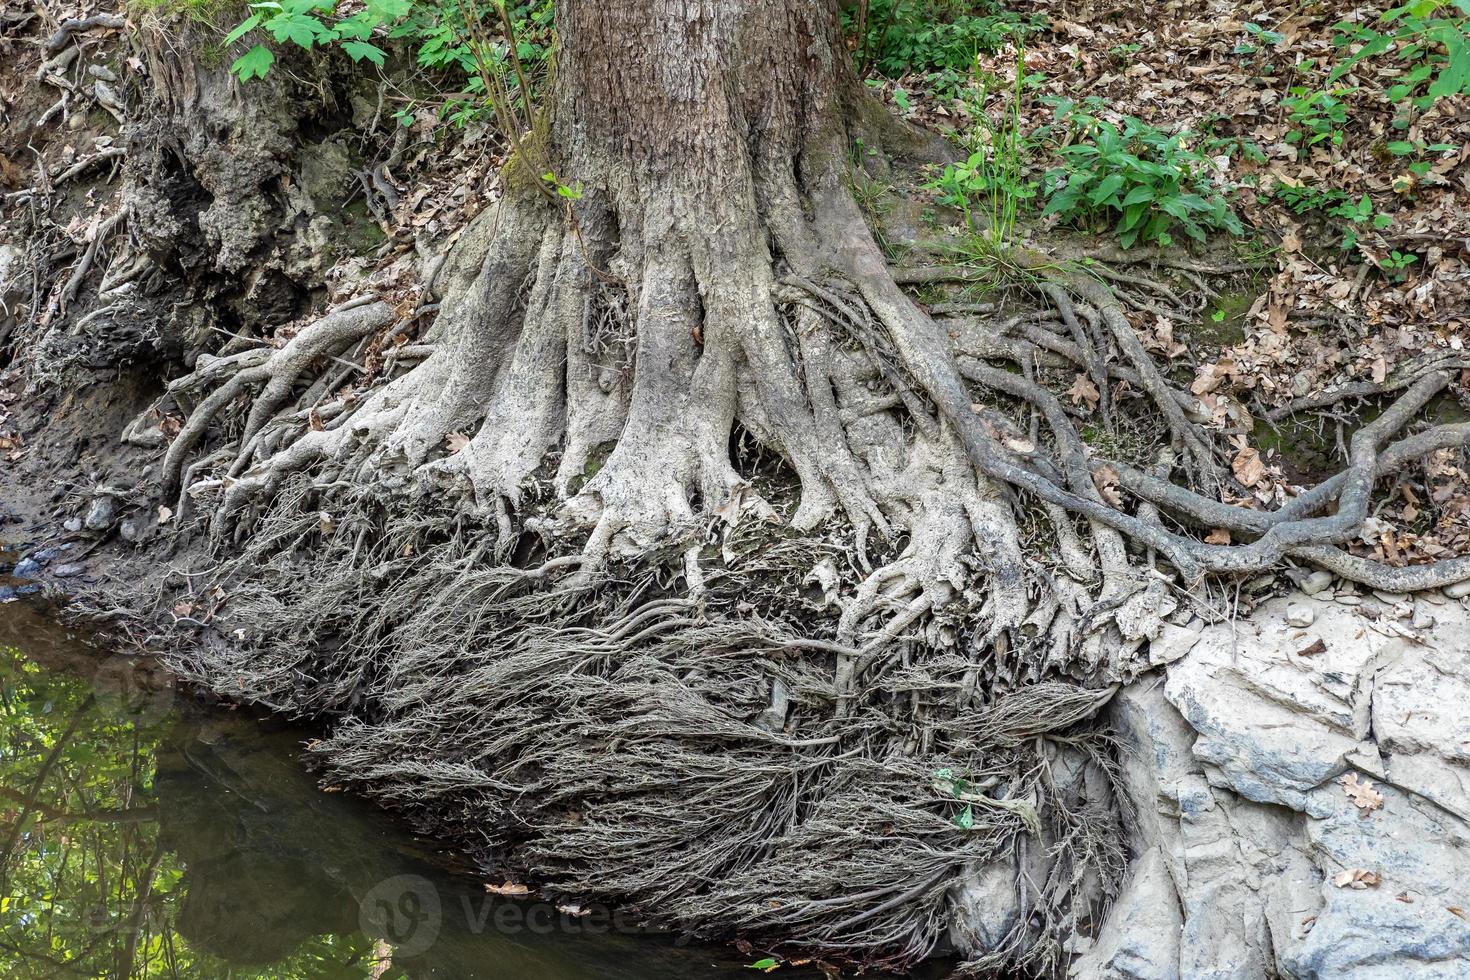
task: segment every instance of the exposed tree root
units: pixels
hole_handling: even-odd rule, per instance
[[[1116,684],[1147,667],[1136,652],[1209,577],[1260,573],[1292,558],[1380,588],[1426,587],[1470,578],[1470,559],[1391,569],[1340,550],[1364,525],[1376,480],[1428,451],[1470,443],[1463,424],[1392,440],[1449,381],[1441,369],[1415,379],[1391,408],[1353,436],[1348,470],[1272,512],[1225,503],[1221,449],[1143,346],[1111,281],[1157,304],[1182,302],[1172,288],[1131,272],[1092,277],[1034,255],[1016,255],[1050,308],[940,322],[901,288],[956,277],[952,269],[890,270],[849,191],[849,145],[902,147],[902,134],[850,111],[845,125],[761,118],[756,146],[681,116],[670,151],[688,167],[646,167],[616,125],[558,134],[566,174],[604,175],[567,214],[548,204],[513,163],[505,200],[466,231],[437,276],[438,316],[385,384],[343,392],[313,372],[396,322],[382,301],[337,309],[284,344],[206,360],[169,395],[192,411],[163,463],[169,487],[214,503],[204,515],[227,557],[216,583],[230,598],[221,620],[241,642],[188,660],[192,671],[230,695],[340,719],[318,751],[337,776],[483,843],[488,860],[518,862],[564,893],[633,903],[691,931],[748,933],[898,963],[928,954],[954,922],[952,887],[962,875],[999,862],[1014,873],[1018,914],[977,970],[1015,962],[1055,970],[1065,941],[1105,903],[1122,873],[1108,742],[1085,724]],[[1114,443],[1133,437],[1147,452],[1116,459],[1087,444],[1079,411],[1056,393],[1080,371],[1098,388],[1098,421]],[[229,419],[223,447],[190,464],[211,430]],[[731,106],[707,92],[689,103],[759,115],[771,105]],[[1243,544],[1205,544],[1204,529],[1228,528]],[[573,5],[574,16],[615,21],[620,12]],[[1140,503],[1104,493],[1104,471]]]

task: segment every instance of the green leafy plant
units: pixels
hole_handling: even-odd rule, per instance
[[[1340,88],[1313,91],[1299,86],[1291,88],[1282,103],[1288,114],[1288,122],[1294,127],[1286,136],[1286,142],[1298,145],[1298,154],[1325,141],[1336,147],[1343,141],[1343,126],[1347,124],[1348,110],[1343,98],[1356,89]]]
[[[1127,66],[1132,64],[1133,56],[1143,49],[1143,45],[1139,43],[1130,43],[1117,45],[1109,49],[1109,54],[1120,66]]]
[[[1020,208],[1037,193],[1035,182],[1025,179],[1023,158],[1027,141],[1021,132],[1020,111],[1025,76],[1024,51],[1017,49],[1015,78],[1004,107],[994,116],[986,107],[990,87],[982,80],[969,106],[975,124],[969,135],[972,151],[965,161],[947,165],[942,173],[927,186],[939,192],[941,203],[962,210],[970,234],[984,236],[993,249],[1002,249],[1010,245]]]
[[[1389,9],[1373,22],[1342,21],[1334,26],[1334,43],[1348,54],[1333,67],[1328,79],[1330,85],[1345,76],[1367,60],[1388,54],[1408,67],[1384,93],[1389,102],[1398,103],[1408,99],[1419,110],[1427,109],[1440,98],[1470,91],[1470,0],[1417,0]]]
[[[1020,820],[1031,833],[1040,833],[1041,826],[1034,802],[1030,799],[1009,799],[992,797],[987,791],[995,786],[997,779],[992,777],[977,782],[958,775],[950,768],[934,770],[931,786],[942,799],[963,805],[951,820],[955,826],[966,831],[976,829],[976,811],[1000,811]]]
[[[306,50],[337,47],[355,61],[382,67],[388,55],[381,44],[400,40],[408,45],[420,66],[445,73],[456,94],[444,100],[440,114],[459,125],[501,112],[496,100],[514,101],[516,110],[525,112],[532,76],[539,77],[550,56],[554,15],[553,0],[509,4],[502,0],[433,0],[417,3],[405,0],[290,0],[265,0],[250,4],[251,13],[222,40],[226,48],[247,37],[258,41],[231,65],[231,71],[243,81],[267,76],[276,60],[276,48],[290,44]],[[401,109],[396,115],[405,125],[413,121],[411,109]]]
[[[1101,117],[1102,103],[1095,98],[1079,103],[1066,99],[1052,99],[1055,120],[1047,129],[1057,144],[1061,164],[1047,171],[1041,185],[1048,204],[1042,213],[1089,225],[1109,219],[1124,248],[1143,242],[1172,245],[1176,230],[1200,241],[1211,231],[1223,230],[1238,235],[1245,231],[1223,191],[1211,182],[1212,160],[1189,145],[1190,133],[1170,133],[1126,115],[1115,121]]]
[[[1406,276],[1405,270],[1412,264],[1418,261],[1418,255],[1411,253],[1404,253],[1397,250],[1392,250],[1389,255],[1378,262],[1379,267],[1389,274],[1394,281],[1402,281]]]
[[[1426,177],[1434,167],[1434,161],[1425,157],[1459,150],[1457,145],[1444,143],[1428,144],[1415,140],[1397,140],[1375,146],[1373,151],[1381,163],[1401,160],[1409,176],[1398,176],[1393,184],[1398,193],[1409,194],[1417,180]]]
[[[1234,48],[1233,53],[1237,55],[1250,55],[1259,51],[1261,45],[1265,44],[1278,47],[1284,43],[1285,37],[1282,33],[1266,29],[1255,23],[1246,23],[1244,27],[1249,39],[1241,42]]]
[[[993,54],[1045,27],[1046,19],[1039,15],[1024,15],[1009,11],[989,0],[931,0],[925,4],[911,0],[860,0],[854,9],[844,14],[846,29],[857,38],[855,53],[863,73],[872,68],[887,78],[899,78],[911,73],[950,72],[953,77],[962,76],[972,64],[977,53]]]
[[[1377,211],[1368,194],[1355,198],[1340,189],[1281,183],[1276,187],[1275,196],[1299,215],[1315,211],[1346,222],[1340,246],[1344,251],[1355,247],[1363,230],[1369,227],[1381,231],[1392,225],[1392,216]]]

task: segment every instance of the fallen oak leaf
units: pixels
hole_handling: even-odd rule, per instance
[[[1362,811],[1365,817],[1368,813],[1381,808],[1384,802],[1384,797],[1378,790],[1374,789],[1371,780],[1364,780],[1360,782],[1356,773],[1349,773],[1340,780],[1349,799]]]
[[[453,455],[463,451],[470,441],[470,437],[464,433],[455,431],[448,434],[445,438],[446,446],[450,455]]]
[[[1076,406],[1086,404],[1088,408],[1095,408],[1100,402],[1100,393],[1098,388],[1086,375],[1078,374],[1070,388],[1066,392]]]
[[[1122,494],[1119,488],[1120,479],[1116,470],[1109,465],[1105,464],[1092,471],[1093,481],[1100,495],[1110,504],[1115,507],[1121,506],[1123,501]]]
[[[1327,647],[1324,640],[1319,637],[1315,637],[1307,644],[1297,651],[1297,656],[1310,656],[1323,653],[1327,651]]]

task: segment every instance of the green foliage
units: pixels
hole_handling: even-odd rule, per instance
[[[1298,153],[1326,141],[1337,147],[1343,140],[1343,126],[1347,123],[1348,113],[1343,97],[1357,90],[1342,88],[1314,91],[1298,86],[1290,89],[1287,97],[1281,101],[1288,114],[1288,121],[1294,128],[1286,136],[1287,143],[1298,144]]]
[[[1036,183],[1025,178],[1023,156],[1028,144],[1020,129],[1020,106],[1025,76],[1023,50],[1017,49],[1015,80],[1004,108],[994,117],[985,109],[989,86],[982,82],[969,107],[975,125],[969,135],[972,151],[965,161],[947,165],[942,173],[927,186],[940,192],[940,202],[963,211],[967,227],[972,234],[983,234],[993,248],[1002,248],[1010,244],[1020,207],[1036,195]],[[983,216],[984,228],[978,227],[976,210]]]
[[[166,16],[180,16],[195,22],[217,28],[220,24],[233,22],[241,8],[245,6],[241,0],[126,0],[124,5],[127,11],[132,14],[151,12]]]
[[[1385,11],[1377,20],[1366,24],[1346,20],[1335,25],[1334,43],[1349,55],[1337,63],[1328,78],[1329,84],[1342,78],[1366,60],[1389,54],[1407,69],[1384,94],[1391,104],[1409,100],[1416,109],[1427,109],[1440,98],[1470,91],[1470,0],[1417,0]]]
[[[1276,197],[1281,200],[1298,215],[1316,212],[1338,219],[1345,223],[1341,246],[1345,251],[1357,245],[1361,230],[1369,227],[1379,231],[1392,225],[1392,217],[1376,210],[1370,197],[1366,193],[1356,198],[1338,189],[1298,185],[1280,184],[1275,191]]]
[[[996,2],[970,0],[869,0],[844,18],[847,31],[858,35],[857,55],[863,67],[872,67],[888,78],[899,78],[912,73],[948,74],[951,83],[965,75],[978,53],[993,54],[1045,27],[1047,21],[1040,14],[1022,15],[1004,9]]]
[[[1261,45],[1270,45],[1277,48],[1284,43],[1285,37],[1282,33],[1265,29],[1254,23],[1246,23],[1244,27],[1249,39],[1243,41],[1234,48],[1233,53],[1237,55],[1247,55],[1254,54],[1259,51]]]
[[[234,62],[229,69],[243,81],[247,81],[259,77],[265,77],[274,62],[275,57],[270,49],[262,45],[256,45]]]
[[[489,0],[466,4],[456,0],[367,0],[365,5],[359,0],[264,0],[249,5],[252,13],[224,38],[225,47],[250,36],[260,40],[232,64],[231,71],[243,81],[267,76],[275,61],[274,47],[293,45],[306,50],[337,46],[355,62],[382,67],[386,60],[383,41],[406,41],[420,66],[448,73],[450,82],[462,95],[445,101],[442,116],[460,125],[489,113],[486,100],[498,92],[516,91],[514,98],[523,102],[527,95],[518,86],[495,83],[529,65],[533,71],[546,66],[550,57],[554,16],[554,0],[525,0],[517,3]],[[406,124],[411,122],[411,113],[405,109],[396,116]]]
[[[1125,115],[1117,123],[1101,117],[1102,103],[1093,97],[1080,104],[1067,99],[1047,100],[1054,106],[1055,120],[1047,129],[1059,145],[1060,165],[1047,171],[1041,185],[1048,204],[1043,213],[1090,225],[1104,219],[1115,222],[1115,231],[1125,248],[1140,242],[1172,245],[1175,230],[1201,241],[1209,231],[1224,230],[1239,236],[1244,230],[1223,192],[1209,180],[1213,162],[1202,152],[1189,146],[1189,133],[1169,133]]]
[[[1418,256],[1412,253],[1403,253],[1397,250],[1392,250],[1389,255],[1378,263],[1381,268],[1390,274],[1395,281],[1402,281],[1406,276],[1405,270],[1412,264],[1418,261]]]
[[[555,194],[559,198],[566,202],[573,202],[581,200],[584,195],[582,182],[578,181],[573,184],[569,185],[561,181],[553,171],[548,171],[541,176],[543,181]]]

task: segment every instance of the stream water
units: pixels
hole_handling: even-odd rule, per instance
[[[321,791],[300,760],[305,731],[252,713],[205,706],[175,689],[167,675],[125,656],[106,656],[70,636],[22,602],[0,603],[0,975],[5,978],[422,978],[534,980],[735,978],[761,975],[733,948],[682,946],[669,937],[648,935],[609,909],[562,909],[534,898],[498,897],[472,878],[446,872],[446,859],[383,813],[346,794]],[[777,976],[810,979],[821,972],[785,965]]]

